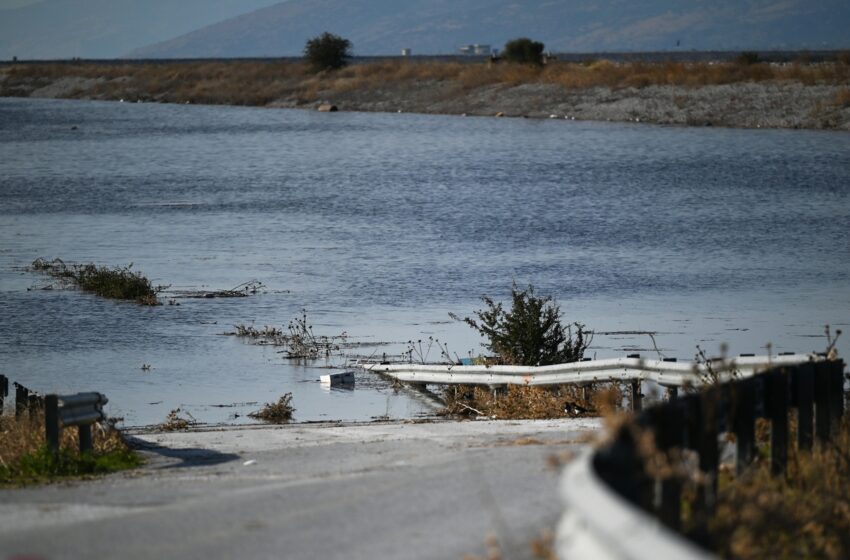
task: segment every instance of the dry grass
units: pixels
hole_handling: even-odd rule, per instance
[[[801,453],[793,444],[789,449],[788,473],[784,478],[771,476],[769,461],[758,461],[743,477],[721,486],[716,513],[709,525],[716,552],[726,558],[750,559],[765,558],[821,558],[834,559],[847,558],[850,553],[850,419],[846,415],[839,436],[827,445],[818,445],[812,453]]]
[[[508,385],[505,390],[494,391],[486,386],[459,385],[446,387],[443,394],[446,405],[443,414],[464,417],[487,416],[499,419],[538,419],[599,416],[602,412],[609,409],[609,402],[622,402],[623,390],[617,383],[601,383],[582,387],[571,384],[541,387],[521,385]]]
[[[834,100],[834,104],[839,107],[846,108],[850,107],[850,88],[844,88],[836,93]]]
[[[60,447],[62,451],[59,464],[52,463],[46,456],[45,423],[43,412],[30,417],[29,413],[18,418],[5,416],[0,417],[0,485],[15,485],[40,482],[67,475],[93,474],[137,466],[140,462],[129,448],[118,430],[108,425],[98,424],[92,425],[93,461],[82,462],[78,451],[79,447],[78,429],[66,428],[61,431]]]
[[[376,92],[392,88],[415,88],[436,82],[447,84],[455,94],[483,87],[509,87],[524,84],[556,84],[568,89],[603,87],[615,89],[661,85],[696,87],[746,82],[797,82],[807,84],[850,84],[850,66],[842,61],[813,64],[798,62],[790,64],[685,63],[681,62],[648,63],[644,62],[616,63],[605,61],[582,63],[551,62],[544,67],[503,63],[419,62],[396,60],[351,65],[340,70],[313,74],[303,62],[212,62],[110,65],[96,64],[19,64],[5,69],[7,76],[0,87],[0,96],[20,96],[63,78],[81,78],[89,81],[66,95],[72,97],[137,101],[263,106],[276,102],[311,104],[349,91]]]

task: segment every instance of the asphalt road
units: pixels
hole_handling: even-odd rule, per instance
[[[469,555],[485,558],[488,535],[496,536],[504,559],[531,558],[530,544],[544,528],[554,529],[561,510],[556,490],[558,475],[549,458],[578,450],[599,425],[597,420],[572,419],[555,421],[396,423],[339,426],[311,425],[242,428],[134,436],[149,461],[143,469],[96,480],[0,492],[0,559],[26,558],[159,559],[315,559],[459,559]]]

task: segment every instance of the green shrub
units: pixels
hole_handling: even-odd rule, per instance
[[[736,57],[735,62],[740,65],[746,66],[756,64],[761,62],[760,55],[756,52],[746,51],[742,52]]]
[[[502,55],[505,60],[516,63],[541,65],[543,61],[544,44],[527,38],[519,38],[510,41],[506,44]]]
[[[321,35],[307,41],[304,50],[304,56],[306,60],[317,71],[342,68],[347,65],[351,55],[350,50],[352,46],[351,41],[330,33],[326,32]]]
[[[462,318],[450,313],[453,319],[464,321],[488,340],[482,346],[498,355],[503,363],[529,366],[546,365],[579,361],[592,340],[592,336],[582,323],[562,324],[560,308],[551,296],[535,297],[533,285],[521,291],[515,284],[511,290],[512,306],[510,311],[505,311],[502,305],[486,295],[481,298],[487,308],[473,312],[478,319],[468,317]],[[576,332],[573,338],[573,327]]]

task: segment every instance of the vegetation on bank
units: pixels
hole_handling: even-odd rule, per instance
[[[745,560],[767,558],[821,558],[838,560],[850,554],[850,413],[845,415],[840,431],[829,443],[816,445],[812,452],[801,452],[795,444],[789,447],[788,472],[784,478],[771,475],[769,461],[761,459],[739,478],[734,478],[731,472],[721,480],[716,511],[709,524],[710,543],[721,557]],[[761,430],[760,457],[769,456],[767,430]]]
[[[153,286],[150,280],[137,271],[131,271],[132,263],[128,266],[111,268],[103,266],[99,267],[91,263],[85,264],[67,264],[59,258],[49,261],[40,257],[31,264],[31,269],[48,275],[62,282],[67,282],[78,287],[82,290],[110,299],[131,300],[143,305],[158,305],[157,293],[166,288],[162,286]]]
[[[474,318],[449,315],[454,319],[464,322],[479,333],[485,341],[482,345],[496,356],[488,361],[496,364],[539,366],[580,361],[593,338],[582,323],[564,323],[560,307],[552,296],[536,296],[533,285],[521,290],[515,283],[511,289],[510,309],[506,309],[503,304],[487,296],[481,296],[486,308],[474,311]],[[446,405],[443,413],[458,416],[480,415],[504,419],[536,419],[598,415],[608,402],[622,402],[623,390],[617,383],[598,383],[581,386],[571,384],[541,387],[513,385],[494,390],[487,386],[448,386],[443,389],[443,397]]]
[[[29,96],[33,91],[71,79],[73,83],[59,97],[115,100],[262,106],[277,103],[288,105],[310,105],[335,96],[356,91],[366,94],[388,90],[420,90],[425,83],[440,83],[449,87],[440,95],[461,95],[481,87],[510,87],[529,84],[555,85],[570,91],[601,87],[615,90],[656,86],[679,86],[687,88],[753,82],[799,83],[806,85],[850,85],[850,55],[833,62],[812,64],[802,61],[783,65],[757,62],[638,62],[618,63],[601,60],[580,63],[549,61],[546,65],[478,62],[439,62],[398,59],[350,65],[331,72],[317,72],[306,62],[259,62],[243,61],[221,62],[177,62],[150,64],[17,64],[0,69],[0,96]],[[844,99],[836,99],[835,104],[846,103]]]
[[[141,465],[142,461],[128,446],[116,428],[98,424],[92,425],[93,453],[79,454],[78,430],[74,428],[62,430],[59,455],[55,455],[48,450],[45,439],[45,422],[43,412],[31,417],[27,414],[20,417],[0,416],[0,486],[22,486],[104,474],[135,468]]]

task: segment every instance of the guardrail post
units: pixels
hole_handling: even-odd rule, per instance
[[[631,380],[631,395],[632,411],[638,412],[642,410],[642,403],[641,384],[639,380]]]
[[[814,387],[815,370],[813,364],[803,364],[797,368],[793,375],[796,379],[796,389],[795,394],[798,413],[798,429],[797,436],[798,446],[800,450],[811,450],[813,441]]]
[[[58,396],[54,394],[45,396],[45,425],[46,441],[49,449],[55,456],[59,451],[59,434],[60,432],[58,406]]]
[[[814,393],[815,407],[815,430],[818,441],[822,443],[827,442],[830,438],[830,389],[829,384],[830,376],[827,362],[817,362],[815,366]]]
[[[755,387],[752,380],[745,380],[734,384],[732,391],[732,407],[731,411],[733,431],[736,435],[736,474],[740,476],[753,460],[755,447]]]
[[[771,373],[767,379],[769,400],[768,401],[768,411],[771,423],[771,472],[775,475],[784,474],[786,470],[787,460],[788,428],[788,373],[784,370]]]
[[[90,424],[81,425],[78,426],[79,436],[79,447],[80,453],[89,453],[93,450],[91,426]]]
[[[678,531],[681,526],[681,493],[683,485],[679,473],[673,472],[666,477],[662,479],[660,485],[660,493],[659,516],[662,522],[669,527]],[[663,451],[667,451],[672,448],[681,448],[684,438],[683,421],[684,417],[683,410],[678,406],[670,406],[661,409],[661,413],[656,416],[656,439],[658,447]]]
[[[703,393],[700,398],[702,421],[702,428],[698,445],[700,468],[705,474],[707,480],[701,498],[701,506],[707,515],[713,512],[716,504],[718,467],[719,461],[718,438],[718,412],[721,394],[717,387]]]
[[[42,400],[40,396],[34,393],[28,394],[27,403],[28,413],[30,418],[33,419],[37,417],[40,407],[41,409]]]
[[[0,415],[2,415],[4,409],[5,401],[5,397],[8,396],[8,378],[4,375],[0,375]]]
[[[15,406],[15,414],[16,418],[22,416],[27,407],[28,399],[28,395],[29,391],[23,386],[15,382],[16,395]]]
[[[834,436],[840,428],[840,422],[844,412],[844,393],[843,389],[844,379],[843,373],[844,365],[843,361],[827,362],[827,369],[829,373],[830,402],[829,406],[830,428],[830,433]]]

